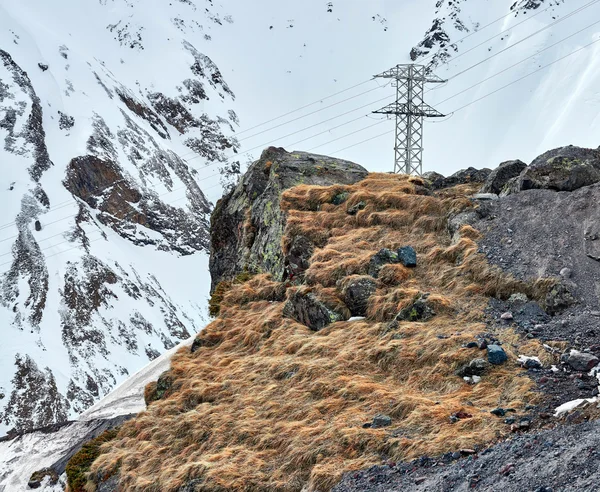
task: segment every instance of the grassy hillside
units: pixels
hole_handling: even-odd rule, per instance
[[[478,187],[467,184],[430,195],[419,178],[375,173],[355,185],[322,187],[300,185],[283,193],[282,206],[288,216],[282,247],[286,252],[292,237],[303,235],[317,245],[302,285],[274,282],[265,274],[229,284],[220,303],[220,316],[199,335],[198,351],[182,350],[173,358],[171,370],[158,383],[148,387],[149,409],[124,425],[92,466],[93,477],[118,473],[121,485],[128,491],[174,491],[187,484],[190,490],[270,490],[301,491],[308,483],[310,490],[329,490],[344,472],[377,463],[473,447],[499,439],[508,427],[489,411],[498,406],[511,407],[520,412],[537,399],[533,383],[515,363],[518,354],[547,357],[539,342],[521,339],[509,329],[495,334],[510,357],[506,364],[489,368],[478,385],[470,385],[454,374],[458,367],[486,353],[462,346],[489,331],[482,319],[490,296],[506,297],[518,292],[541,299],[549,282],[524,285],[491,268],[477,251],[478,232],[466,225],[452,241],[447,229],[448,215],[474,206],[468,196]],[[364,320],[336,322],[317,332],[282,315],[286,300],[296,291],[309,292],[337,311],[344,311],[342,292],[349,279],[366,275],[371,257],[382,248],[394,249],[408,245],[416,248],[419,266],[411,270],[399,264],[384,265],[377,280],[377,289],[368,302],[367,316]],[[426,303],[436,314],[428,321],[403,321],[396,325],[390,323],[402,308],[410,305],[422,293],[430,293]],[[362,427],[380,413],[391,417],[392,425],[381,429]],[[346,211],[361,202],[361,210],[351,216]],[[452,424],[450,416],[459,412],[462,418]]]

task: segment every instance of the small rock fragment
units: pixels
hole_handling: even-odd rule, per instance
[[[593,367],[597,366],[600,361],[597,357],[592,354],[581,352],[572,349],[570,353],[566,359],[566,362],[573,370],[585,372],[590,371]]]
[[[416,252],[413,247],[409,246],[405,246],[397,250],[398,259],[404,266],[409,268],[413,268],[417,266],[417,257]]]
[[[374,417],[371,426],[371,428],[376,429],[390,426],[392,423],[392,418],[386,415],[379,414]]]
[[[513,314],[510,312],[506,312],[501,315],[501,319],[504,320],[509,321],[514,319]]]
[[[502,408],[498,407],[490,412],[490,413],[499,417],[504,417],[506,413],[506,411]]]
[[[500,365],[507,361],[508,358],[504,350],[498,345],[492,344],[494,345],[488,345],[487,347],[488,361],[492,364],[496,365]]]

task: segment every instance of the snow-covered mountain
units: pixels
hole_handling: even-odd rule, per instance
[[[376,120],[370,112],[392,101],[393,88],[368,79],[398,63],[426,63],[449,82],[426,94],[427,102],[453,117],[425,127],[425,168],[447,174],[465,166],[492,167],[509,158],[528,160],[550,148],[568,144],[597,147],[600,128],[598,42],[487,98],[490,93],[598,39],[600,0],[428,0],[401,3],[395,0],[352,1],[210,0],[0,0],[0,202],[3,218],[0,229],[0,435],[12,428],[27,429],[75,417],[139,368],[203,326],[209,282],[207,263],[207,222],[212,203],[220,196],[222,178],[270,144],[343,157],[378,171],[389,171],[392,165],[393,123]],[[304,110],[273,119],[310,103]]]
[[[211,207],[203,190],[219,184],[219,170],[238,144],[232,136],[237,123],[233,93],[215,63],[205,52],[212,30],[233,21],[208,2],[200,7],[189,1],[143,3],[126,1],[52,1],[0,1],[0,210],[0,435],[10,428],[24,430],[60,422],[77,415],[107,393],[124,378],[199,329],[204,315],[208,215]]]

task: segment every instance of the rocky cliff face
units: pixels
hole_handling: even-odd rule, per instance
[[[236,188],[218,202],[211,218],[211,248],[210,269],[213,291],[221,280],[231,280],[242,272],[257,273],[271,273],[274,279],[281,281],[291,275],[281,246],[286,222],[285,214],[280,207],[281,195],[283,191],[299,184],[326,186],[334,184],[352,184],[366,177],[367,171],[357,164],[329,157],[301,152],[288,153],[284,149],[271,147],[265,150],[258,161],[252,164]],[[308,243],[300,249],[310,249]]]

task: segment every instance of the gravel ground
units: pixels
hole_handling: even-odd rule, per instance
[[[483,491],[530,492],[598,491],[600,487],[600,422],[587,422],[582,424],[565,426],[537,433],[523,434],[489,448],[478,454],[452,461],[443,458],[437,459],[422,458],[409,463],[390,464],[348,474],[333,490],[337,492],[379,491],[384,492],[416,491],[439,492],[478,490]]]

